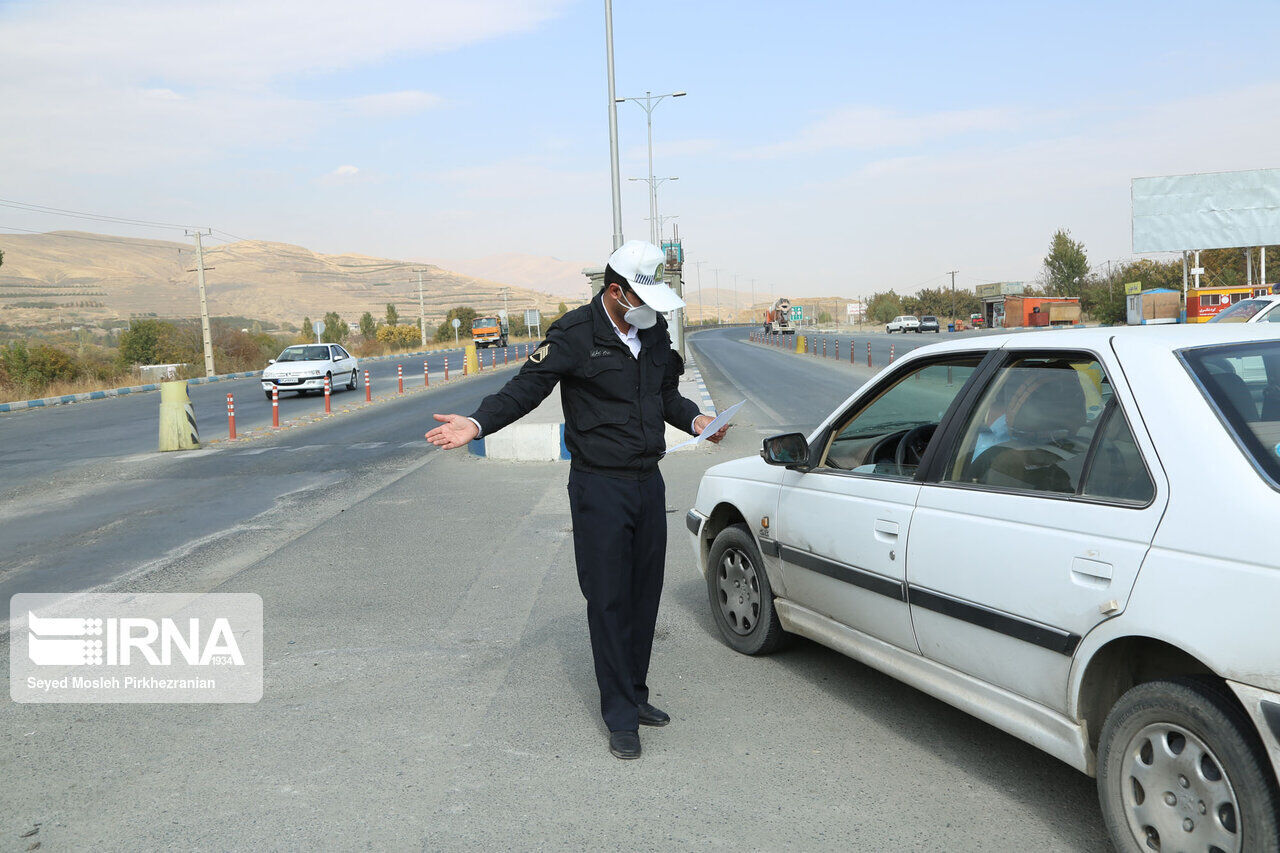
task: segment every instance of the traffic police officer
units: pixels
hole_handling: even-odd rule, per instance
[[[568,485],[578,578],[587,605],[589,630],[603,718],[610,732],[610,750],[619,758],[639,758],[638,724],[662,727],[671,718],[650,703],[646,681],[663,578],[667,532],[665,486],[657,465],[665,450],[664,422],[697,436],[712,420],[677,391],[684,364],[672,347],[666,324],[659,314],[683,307],[683,300],[662,282],[664,252],[645,241],[629,241],[612,254],[605,271],[605,288],[587,304],[568,312],[549,327],[546,338],[504,388],[485,398],[471,416],[434,414],[441,423],[425,437],[440,448],[457,448],[480,436],[492,434],[532,411],[560,382],[566,445],[572,458]],[[725,429],[708,439],[719,442]]]

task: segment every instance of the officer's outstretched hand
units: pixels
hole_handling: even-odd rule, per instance
[[[455,414],[442,415],[433,413],[433,418],[443,424],[433,429],[425,434],[425,438],[434,445],[443,449],[453,449],[464,446],[479,435],[479,429],[469,418]]]
[[[700,435],[705,428],[713,421],[712,417],[705,415],[699,415],[694,422],[695,433]],[[725,436],[731,424],[726,424],[717,431],[714,435],[708,436],[707,440],[714,443],[719,443]]]

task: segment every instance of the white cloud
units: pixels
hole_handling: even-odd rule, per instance
[[[373,94],[345,100],[342,104],[345,108],[355,114],[367,117],[397,117],[421,112],[439,105],[443,100],[439,95],[421,91],[399,91],[377,94]]]
[[[423,91],[376,92],[335,101],[311,100],[288,93],[290,84],[314,76],[380,62],[402,55],[440,52],[530,29],[557,13],[568,0],[365,0],[355,12],[349,3],[336,0],[223,0],[214,4],[182,0],[126,0],[114,4],[92,0],[53,0],[0,7],[0,127],[0,174],[21,164],[24,174],[122,173],[223,156],[240,150],[297,144],[344,117],[389,118],[417,113],[440,104],[440,96]]]
[[[1030,114],[1004,109],[956,110],[912,115],[871,107],[847,107],[832,111],[821,119],[800,129],[794,137],[780,142],[747,149],[736,155],[748,159],[781,157],[834,149],[869,150],[919,145],[969,135],[1007,131],[1028,124],[1032,118]]]
[[[342,165],[334,169],[331,174],[338,177],[347,176],[353,176],[360,172],[359,168],[353,165]]]

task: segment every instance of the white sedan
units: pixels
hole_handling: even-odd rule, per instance
[[[1117,850],[1280,851],[1280,552],[1270,531],[1280,516],[1280,336],[1274,326],[1222,325],[1036,332],[942,343],[913,351],[869,381],[808,436],[797,433],[767,438],[761,454],[709,468],[687,520],[714,619],[726,643],[745,654],[767,653],[789,634],[806,636],[942,699],[1097,777],[1102,811]]]
[[[887,334],[897,331],[904,333],[911,332],[921,333],[921,322],[919,318],[913,315],[904,315],[893,318],[893,320],[886,324],[885,330]]]
[[[1209,323],[1280,323],[1280,295],[1264,295],[1243,300],[1222,311],[1210,319]]]
[[[312,390],[323,390],[326,377],[330,379],[332,389],[343,384],[349,391],[357,388],[358,372],[358,361],[339,344],[307,344],[286,347],[276,359],[271,360],[262,373],[261,384],[267,399],[271,399],[274,387],[281,391],[296,391],[300,397]]]

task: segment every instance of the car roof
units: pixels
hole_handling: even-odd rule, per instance
[[[1100,327],[1063,327],[1055,329],[978,335],[929,345],[912,350],[910,355],[995,349],[1078,348],[1088,350],[1108,350],[1114,341],[1129,351],[1146,350],[1152,353],[1169,352],[1193,347],[1251,341],[1280,340],[1280,331],[1271,324],[1178,324]]]

